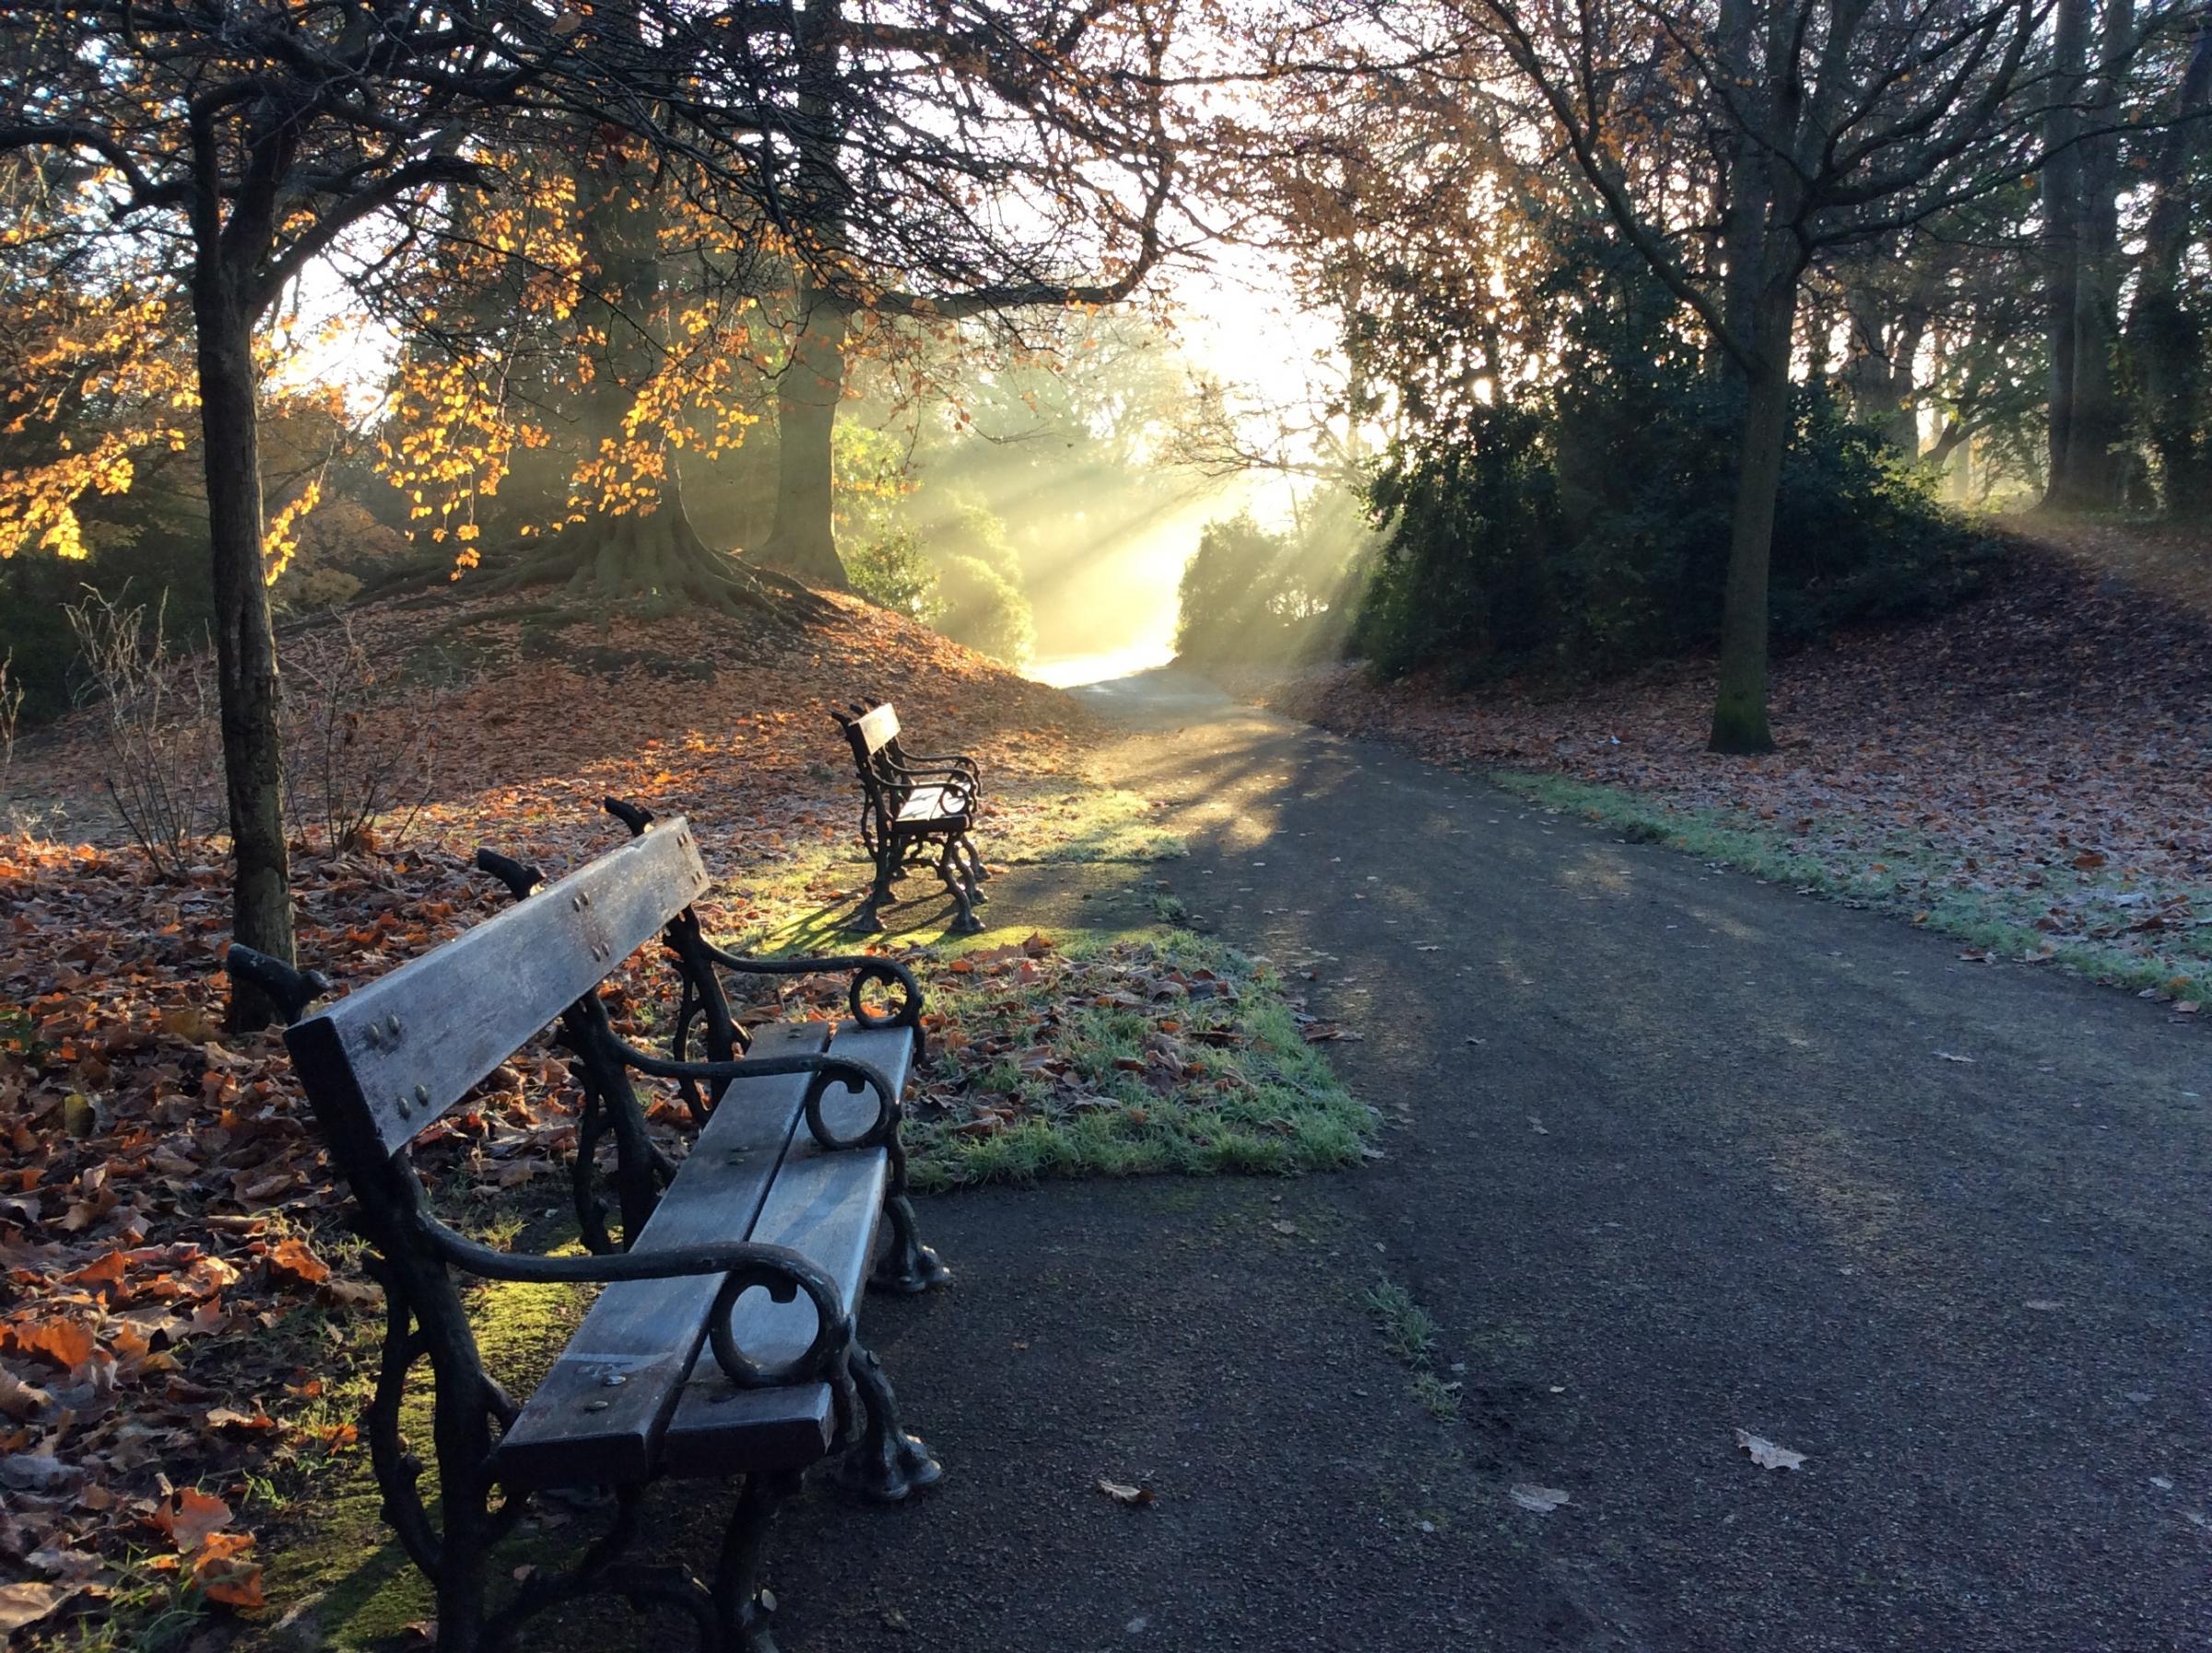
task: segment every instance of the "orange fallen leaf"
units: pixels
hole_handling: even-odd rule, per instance
[[[294,1236],[280,1241],[270,1252],[267,1260],[270,1276],[276,1283],[311,1287],[322,1284],[329,1280],[331,1272],[329,1266],[317,1257],[303,1239]]]
[[[265,1607],[261,1564],[248,1559],[255,1541],[251,1534],[210,1533],[193,1564],[193,1577],[208,1600],[235,1608],[251,1611]]]
[[[229,1525],[234,1514],[223,1499],[193,1487],[180,1490],[174,1507],[164,1507],[152,1517],[153,1524],[170,1537],[180,1551],[189,1553],[201,1548],[210,1535]]]
[[[122,1280],[126,1266],[124,1252],[112,1249],[97,1260],[62,1277],[66,1283],[91,1285],[117,1283]]]
[[[17,1349],[25,1353],[41,1355],[66,1369],[73,1369],[88,1358],[98,1344],[92,1329],[81,1322],[60,1316],[15,1323],[9,1329],[11,1340]]]

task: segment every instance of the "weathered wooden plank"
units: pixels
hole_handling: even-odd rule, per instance
[[[854,726],[858,739],[867,755],[872,756],[897,738],[900,733],[900,726],[895,710],[888,702],[876,707],[855,721]]]
[[[899,810],[899,819],[903,822],[937,820],[953,820],[966,814],[968,795],[940,786],[917,788]]]
[[[833,1426],[826,1385],[792,1386],[770,1390],[743,1390],[731,1384],[710,1355],[700,1355],[683,1388],[663,1440],[664,1472],[673,1476],[719,1476],[755,1468],[793,1468],[821,1457]],[[883,1149],[830,1152],[820,1149],[801,1123],[755,1226],[752,1238],[799,1248],[834,1276],[855,1318],[871,1257],[888,1170]],[[750,1357],[766,1364],[802,1354],[817,1332],[812,1308],[804,1299],[779,1305],[758,1289],[741,1298],[732,1325],[739,1344]],[[830,1045],[830,1053],[874,1065],[901,1092],[912,1059],[913,1037],[906,1029],[865,1030],[846,1021]],[[851,1117],[841,1117],[834,1100],[826,1110],[833,1130],[859,1129],[872,1103],[855,1095]]]
[[[655,1472],[660,1434],[705,1336],[706,1319],[722,1278],[712,1275],[607,1285],[499,1446],[496,1469],[501,1482],[514,1488],[635,1482]],[[645,1253],[749,1237],[794,1134],[808,1080],[800,1073],[744,1080],[731,1084],[632,1249]],[[820,1022],[771,1025],[759,1031],[751,1053],[761,1057],[820,1051],[830,1029]]]
[[[706,875],[688,823],[677,816],[290,1028],[287,1043],[318,1094],[344,1092],[334,1067],[347,1069],[371,1112],[377,1136],[387,1151],[404,1145],[611,971],[708,888]]]

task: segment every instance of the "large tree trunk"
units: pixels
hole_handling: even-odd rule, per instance
[[[818,283],[818,277],[838,266],[833,256],[801,268],[795,287],[797,333],[778,385],[779,472],[774,518],[763,559],[812,584],[843,589],[849,581],[836,548],[833,525],[833,443],[836,415],[845,383],[843,348],[851,317],[847,302]],[[838,85],[841,74],[840,35],[843,0],[807,0],[795,34],[800,116],[792,199],[808,231],[810,256],[834,255],[845,242],[848,187],[839,159],[840,127]]]
[[[1742,121],[1731,126],[1721,232],[1724,270],[1723,324],[1735,338],[1749,338],[1754,329],[1760,242],[1768,207],[1765,166]],[[1718,22],[1718,44],[1724,65],[1735,83],[1737,98],[1747,97],[1761,77],[1753,62],[1755,9],[1753,0],[1722,0]],[[1729,359],[1724,350],[1715,354],[1724,364]]]
[[[836,549],[833,527],[833,443],[835,419],[843,387],[843,346],[849,320],[844,306],[828,296],[802,287],[799,330],[778,387],[779,470],[774,523],[762,559],[813,584],[844,589],[848,577]]]
[[[1790,431],[1790,364],[1799,275],[1793,255],[1770,256],[1756,303],[1753,357],[1747,365],[1747,401],[1732,525],[1730,556],[1724,601],[1718,688],[1708,748],[1718,753],[1754,754],[1774,750],[1768,708],[1769,579],[1777,494]]]
[[[2075,267],[2072,318],[2071,368],[2073,375],[2063,469],[2054,472],[2050,491],[2055,502],[2076,509],[2108,509],[2120,503],[2124,471],[2113,456],[2126,431],[2115,372],[2121,271],[2118,200],[2121,155],[2118,133],[2098,130],[2112,124],[2119,113],[2118,65],[2129,49],[2133,26],[2132,0],[2105,0],[2100,45],[2102,63],[2085,118],[2088,132],[2077,145]]]
[[[253,355],[253,313],[211,248],[202,248],[193,292],[211,552],[221,732],[234,862],[233,939],[289,964],[295,962],[295,935],[283,814],[278,667],[265,574],[262,483],[258,456],[256,379]],[[229,1023],[240,1030],[265,1025],[277,1010],[248,983],[233,978]]]
[[[2191,161],[2205,139],[2202,113],[2212,96],[2212,24],[2198,30],[2180,91],[2175,121],[2163,136],[2153,161],[2138,281],[2126,331],[2126,345],[2140,389],[2142,415],[2151,446],[2159,457],[2168,515],[2197,517],[2212,511],[2212,444],[2207,444],[2206,339],[2181,296],[2182,265],[2189,244],[2193,194],[2188,183]]]
[[[665,301],[660,241],[664,222],[654,159],[624,135],[600,129],[589,146],[580,144],[575,172],[587,269],[582,317],[599,340],[578,415],[586,451],[614,460],[618,482],[599,489],[582,521],[566,524],[497,582],[502,588],[553,581],[601,601],[634,599],[666,607],[773,609],[777,600],[759,573],[705,544],[690,523],[684,505],[679,457],[666,433],[649,421],[643,440],[629,427],[631,415],[665,360]],[[639,451],[658,440],[658,453]]]
[[[2082,235],[2082,171],[2079,101],[2084,86],[2091,0],[2058,0],[2050,110],[2045,120],[2045,143],[2051,156],[2041,173],[2045,317],[2049,359],[2047,506],[2065,508],[2074,468],[2077,313],[2079,304],[2079,266]]]

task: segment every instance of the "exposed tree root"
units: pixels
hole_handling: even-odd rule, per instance
[[[701,608],[731,614],[751,612],[781,620],[815,620],[829,614],[830,607],[799,581],[712,549],[699,536],[681,509],[665,507],[652,513],[601,518],[558,532],[488,584],[491,591],[510,591],[529,585],[561,583],[571,591],[604,601],[641,601],[670,607]]]

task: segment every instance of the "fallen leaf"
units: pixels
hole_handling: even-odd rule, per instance
[[[1739,1428],[1735,1434],[1738,1447],[1747,1453],[1755,1463],[1766,1470],[1798,1470],[1806,1460],[1806,1455],[1780,1446]]]
[[[1971,1065],[1977,1058],[1939,1050],[1933,1053],[1937,1058],[1949,1062]]]
[[[201,1045],[220,1040],[221,1026],[206,1015],[206,1011],[196,1007],[184,1007],[162,1012],[158,1021],[162,1031],[187,1044]]]
[[[70,1592],[65,1587],[38,1582],[19,1582],[0,1587],[0,1635],[6,1635],[39,1622],[53,1613],[67,1598]]]
[[[1567,1491],[1524,1483],[1511,1487],[1508,1497],[1518,1507],[1536,1513],[1547,1514],[1571,1502]]]
[[[1331,1023],[1316,1021],[1307,1024],[1301,1031],[1304,1042],[1311,1044],[1327,1042],[1363,1042],[1364,1035]]]
[[[252,1535],[215,1532],[208,1535],[194,1561],[193,1576],[209,1600],[250,1612],[265,1606],[261,1564],[248,1559],[255,1541]]]
[[[11,1417],[23,1419],[34,1416],[53,1404],[53,1397],[49,1391],[23,1380],[4,1366],[0,1366],[0,1411]]]
[[[267,1260],[270,1277],[278,1283],[310,1287],[322,1284],[330,1279],[330,1268],[314,1255],[304,1239],[294,1236],[283,1240],[271,1249]]]
[[[23,1352],[41,1355],[65,1369],[73,1369],[88,1359],[97,1345],[91,1328],[73,1319],[56,1316],[16,1324],[8,1328],[15,1346]]]
[[[1097,1489],[1117,1504],[1134,1507],[1148,1507],[1157,1502],[1157,1495],[1151,1489],[1117,1482],[1101,1478],[1097,1483]]]
[[[35,1493],[50,1493],[63,1489],[82,1479],[83,1471],[51,1455],[16,1452],[0,1460],[0,1483],[18,1491]]]
[[[181,1552],[190,1553],[201,1548],[209,1535],[228,1526],[234,1516],[229,1505],[220,1498],[194,1488],[184,1488],[178,1494],[175,1507],[163,1509],[153,1517],[153,1524],[170,1537]]]

